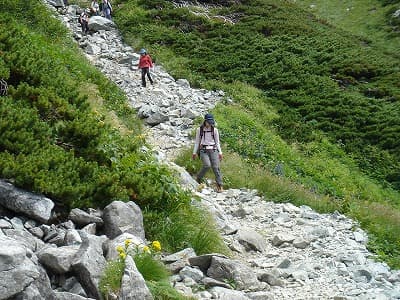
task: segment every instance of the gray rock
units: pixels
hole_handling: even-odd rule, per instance
[[[209,290],[213,297],[212,299],[227,300],[249,300],[251,299],[247,297],[244,292],[228,289],[221,287],[214,287]]]
[[[24,228],[24,224],[22,220],[21,219],[17,217],[13,217],[10,221],[14,229],[19,230],[23,230]]]
[[[63,290],[70,293],[82,296],[83,297],[87,297],[87,295],[82,286],[79,282],[76,277],[71,277],[67,279],[66,278],[65,282],[62,287]]]
[[[193,248],[185,248],[185,249],[167,256],[161,258],[161,262],[162,261],[166,263],[170,263],[175,262],[180,260],[184,260],[188,261],[191,258],[196,257],[196,254]]]
[[[283,259],[277,266],[277,268],[285,269],[289,268],[290,264],[291,266],[291,261],[287,258]]]
[[[43,230],[39,227],[36,227],[29,229],[29,232],[36,237],[40,239],[42,239],[44,235],[44,234]]]
[[[199,267],[199,268],[203,273],[207,273],[207,271],[209,268],[211,264],[212,259],[214,256],[223,258],[227,258],[227,257],[221,254],[215,253],[213,254],[208,254],[197,256],[191,257],[190,256],[188,260],[190,265]]]
[[[237,238],[240,243],[245,246],[246,250],[253,250],[261,252],[263,252],[266,250],[266,246],[265,239],[262,235],[253,230],[249,228],[240,228],[237,234]]]
[[[220,281],[229,280],[233,280],[237,286],[238,289],[247,289],[250,287],[255,287],[258,283],[258,279],[254,271],[250,268],[244,265],[237,261],[232,260],[215,256],[213,256],[211,260],[211,264],[207,272],[207,276]]]
[[[91,55],[99,55],[101,52],[101,48],[96,45],[90,44],[86,47],[86,52]]]
[[[179,79],[175,82],[180,86],[186,88],[190,88],[190,84],[189,84],[188,80],[184,79]]]
[[[293,246],[299,249],[305,249],[310,243],[311,242],[304,240],[306,239],[300,238],[296,238],[293,242]]]
[[[94,223],[86,225],[83,229],[82,227],[82,231],[83,231],[89,234],[96,235],[96,227],[97,227],[95,223]]]
[[[186,266],[179,272],[179,275],[183,278],[187,277],[192,278],[195,282],[199,282],[203,279],[204,275],[202,271],[201,271],[197,268]]]
[[[195,190],[197,189],[199,185],[193,178],[184,168],[172,163],[171,166],[178,174],[180,184],[184,187],[190,190]]]
[[[64,1],[62,0],[47,0],[48,3],[53,6],[57,8],[62,7],[64,7]]]
[[[25,247],[20,243],[13,239],[6,237],[0,236],[0,273],[14,268],[21,264],[24,260],[27,252]]]
[[[11,223],[6,220],[2,219],[0,219],[0,229],[12,229],[13,227]]]
[[[183,268],[189,265],[188,261],[182,260],[180,260],[166,265],[166,267],[171,273],[172,274],[176,274],[180,272]]]
[[[92,298],[87,298],[79,295],[67,292],[55,292],[55,300],[96,300]]]
[[[143,225],[143,218],[142,213],[139,207],[133,202],[129,202],[125,203],[121,201],[115,201],[105,207],[103,212],[104,228],[105,234],[111,239],[113,239],[119,235],[125,232],[130,233],[134,235],[139,237],[144,240],[145,236]]]
[[[42,241],[34,236],[29,232],[26,230],[5,229],[4,230],[3,228],[3,233],[8,237],[12,238],[14,240],[18,241],[27,248],[31,250],[33,252],[35,252],[41,249],[44,245],[43,241]]]
[[[303,270],[295,270],[297,271],[293,271],[291,275],[295,280],[300,281],[308,281],[309,279],[307,272]]]
[[[15,212],[24,214],[31,218],[40,222],[45,223],[50,219],[52,210],[54,206],[53,201],[43,196],[38,195],[24,191],[13,186],[13,185],[2,180],[0,180],[0,205],[1,205]]]
[[[125,267],[124,274],[122,278],[120,295],[121,299],[128,300],[136,300],[138,299],[149,300],[153,299],[152,295],[149,290],[144,281],[143,277],[137,269],[132,257],[128,255],[125,261]]]
[[[35,264],[26,256],[27,252],[26,248],[21,243],[9,238],[0,236],[0,299],[7,299],[17,294],[22,292],[34,281],[39,278],[40,272]]]
[[[115,27],[115,23],[110,20],[100,16],[91,16],[88,23],[89,27],[89,29],[93,31],[98,31],[102,30],[109,31],[114,29]]]
[[[49,278],[45,270],[41,266],[37,266],[40,276],[36,279],[20,293],[13,298],[13,300],[28,300],[55,299],[55,293],[53,292]]]
[[[106,265],[106,261],[103,255],[103,244],[106,240],[106,236],[95,236],[89,235],[84,232],[80,232],[82,243],[75,257],[75,259],[72,265],[72,272],[78,277],[80,282],[89,296],[96,299],[103,299],[98,287],[100,279],[103,274]]]
[[[66,232],[67,231],[58,229],[45,237],[47,243],[55,244],[55,245],[59,246],[63,246],[64,244]],[[55,233],[57,234],[54,234]]]
[[[227,283],[219,281],[209,277],[204,277],[202,280],[202,284],[204,284],[205,288],[209,289],[210,288],[219,286],[227,289],[232,289],[232,286],[231,286]]]
[[[167,121],[169,120],[169,117],[166,115],[160,112],[156,112],[152,114],[147,118],[146,117],[145,122],[147,125],[154,126]]]
[[[33,220],[27,220],[24,224],[24,228],[28,230],[33,228],[37,226],[37,222]]]
[[[284,286],[284,281],[273,274],[269,272],[265,272],[258,275],[258,279],[263,282],[267,282],[269,285],[274,286]]]
[[[100,217],[92,215],[80,209],[76,208],[72,209],[68,217],[72,221],[79,226],[85,226],[91,223],[94,223],[100,226],[104,225],[103,224],[103,220]]]
[[[80,245],[82,242],[82,240],[80,236],[78,231],[74,229],[71,229],[66,231],[64,239],[64,245],[68,246],[75,245]]]
[[[289,234],[285,234],[281,233],[282,234],[278,234],[273,237],[272,241],[271,241],[274,246],[278,247],[284,243],[286,242],[288,243],[292,243],[295,239],[295,237]]]
[[[79,249],[78,245],[73,246],[65,246],[57,248],[58,247],[48,247],[41,250],[38,254],[39,262],[54,273],[59,274],[63,274],[68,272],[71,270],[72,264]]]

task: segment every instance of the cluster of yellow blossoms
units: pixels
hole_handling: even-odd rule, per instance
[[[147,245],[143,246],[142,251],[143,253],[147,253],[151,254],[153,250],[153,252],[160,252],[162,248],[160,242],[156,240],[157,241],[153,241],[149,246]],[[126,239],[124,243],[124,247],[120,245],[117,246],[116,249],[120,258],[124,260],[126,257],[128,248],[132,241],[130,239]],[[138,251],[138,247],[137,246],[136,251]]]

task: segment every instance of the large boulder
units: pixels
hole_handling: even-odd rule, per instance
[[[20,243],[12,239],[0,235],[0,299],[8,299],[17,294],[22,292],[40,276],[40,272],[37,267],[27,256],[27,249]]]
[[[96,236],[90,235],[80,230],[80,234],[82,241],[80,248],[76,254],[75,259],[72,265],[72,271],[78,278],[88,296],[97,299],[101,299],[103,298],[98,288],[100,279],[103,274],[106,265],[106,261],[103,255],[103,244],[108,239],[104,236]]]
[[[50,279],[47,274],[45,269],[39,265],[38,268],[39,273],[39,277],[36,279],[20,293],[13,297],[13,300],[29,300],[34,299],[32,300],[38,299],[36,300],[43,299],[55,299],[55,295],[51,287]]]
[[[115,26],[114,22],[106,18],[99,16],[91,16],[88,23],[89,27],[89,29],[93,31],[98,31],[103,30],[107,31],[111,30],[116,27]]]
[[[125,261],[125,267],[124,274],[122,278],[120,295],[120,299],[129,300],[134,300],[138,299],[145,300],[151,300],[153,299],[152,295],[150,291],[146,285],[143,277],[137,268],[132,257],[128,255]]]
[[[104,228],[105,233],[111,240],[125,232],[131,233],[145,241],[145,234],[143,224],[143,216],[141,211],[139,207],[133,202],[129,202],[115,201],[105,207],[103,212]]]
[[[15,187],[15,186],[2,180],[0,180],[0,205],[1,205],[15,212],[24,214],[31,218],[43,223],[47,223],[51,216],[51,212],[54,206],[53,201],[43,196],[24,191]]]

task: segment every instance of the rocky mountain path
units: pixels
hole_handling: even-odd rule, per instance
[[[185,186],[193,189],[212,213],[227,245],[232,250],[233,258],[239,263],[234,267],[225,265],[222,269],[231,274],[231,283],[205,290],[200,289],[189,274],[180,274],[173,278],[174,286],[185,294],[200,299],[225,299],[229,300],[254,299],[400,299],[400,272],[391,270],[386,264],[374,261],[373,256],[366,248],[368,238],[365,232],[359,228],[356,222],[338,213],[320,214],[305,206],[299,207],[289,204],[276,204],[258,196],[257,191],[242,189],[231,189],[218,194],[208,187],[197,192],[197,184],[187,175]],[[191,88],[187,80],[173,78],[158,64],[153,73],[156,85],[145,88],[140,87],[140,72],[136,70],[139,57],[135,52],[138,50],[124,44],[118,31],[113,23],[99,17],[91,19],[89,25],[93,32],[89,35],[82,35],[80,27],[77,21],[78,7],[71,5],[58,17],[71,31],[73,36],[90,61],[125,92],[130,102],[147,125],[148,141],[156,151],[160,160],[173,166],[173,159],[179,150],[192,144],[191,134],[194,128],[195,118],[201,117],[223,99],[227,100],[223,91],[210,91]]]

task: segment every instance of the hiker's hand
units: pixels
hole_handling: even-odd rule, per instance
[[[223,157],[224,156],[220,153],[219,155],[218,153],[219,160],[222,161]]]
[[[192,159],[195,160],[197,156],[197,154],[195,153],[193,154],[192,155]]]

